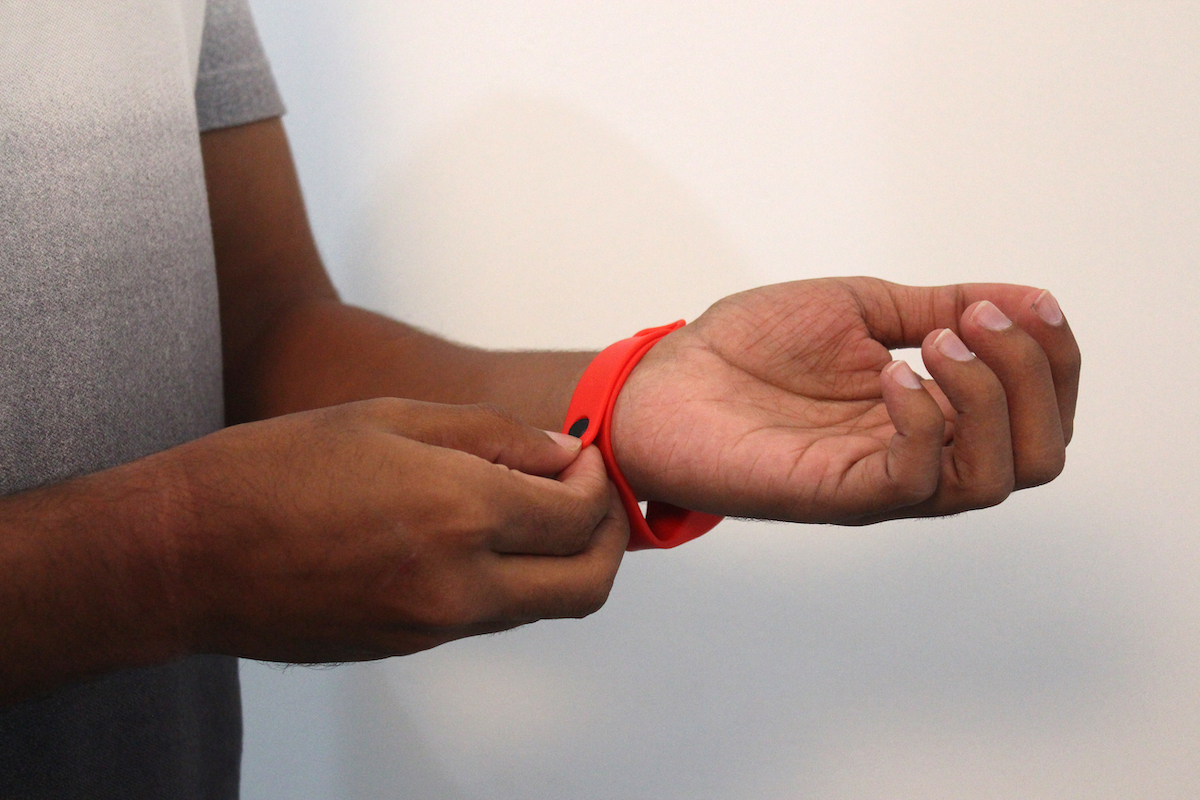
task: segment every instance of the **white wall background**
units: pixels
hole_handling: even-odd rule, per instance
[[[389,662],[324,670],[243,665],[247,730],[244,797],[258,798],[932,798],[1194,798],[1200,795],[1200,378],[1200,4],[1193,2],[704,2],[447,2],[254,0],[261,30],[291,111],[286,119],[319,241],[344,296],[468,342],[509,347],[602,346],[645,325],[696,315],[721,294],[766,282],[830,274],[871,274],[915,284],[1001,279],[1052,288],[1085,349],[1084,389],[1067,471],[1056,483],[960,518],[846,529],[732,522],[681,550],[630,555],[605,610],[583,622],[546,623]]]

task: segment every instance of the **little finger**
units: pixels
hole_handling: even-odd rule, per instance
[[[1069,443],[1072,437],[1081,363],[1080,348],[1056,299],[1048,290],[1041,290],[1031,294],[1015,311],[1014,322],[1040,345],[1049,363],[1063,432],[1064,443]]]

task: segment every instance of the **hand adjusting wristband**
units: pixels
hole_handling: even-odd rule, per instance
[[[600,450],[610,478],[616,486],[630,522],[631,532],[628,550],[671,548],[702,535],[717,525],[724,517],[679,508],[665,503],[650,501],[644,518],[633,492],[619,469],[614,456],[611,440],[612,415],[621,388],[642,357],[662,338],[686,323],[682,320],[668,325],[644,330],[603,350],[586,369],[573,394],[563,431],[581,439],[584,447],[595,442]]]

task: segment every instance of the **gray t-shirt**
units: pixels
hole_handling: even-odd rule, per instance
[[[283,109],[244,0],[25,0],[0,0],[0,494],[12,493],[117,465],[210,433],[224,425],[216,277],[198,132],[280,115]],[[159,667],[117,673],[0,710],[0,798],[236,798],[241,744],[241,723],[235,659],[206,655]]]

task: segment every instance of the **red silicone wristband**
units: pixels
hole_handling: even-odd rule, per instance
[[[631,532],[628,550],[674,547],[702,535],[717,525],[724,517],[684,509],[654,501],[648,502],[646,517],[642,515],[637,499],[618,467],[614,456],[610,437],[613,411],[620,391],[629,375],[640,360],[659,340],[686,323],[681,320],[669,325],[644,330],[603,350],[588,366],[576,387],[568,411],[564,431],[581,439],[585,447],[595,442],[601,452],[610,478],[616,486],[630,522]]]

